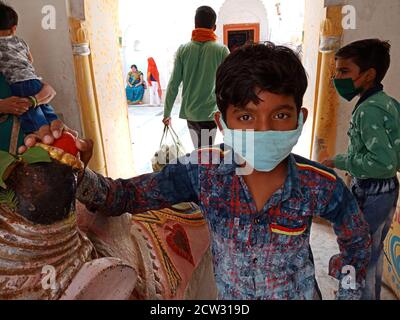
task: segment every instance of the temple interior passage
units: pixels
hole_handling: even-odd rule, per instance
[[[400,200],[397,197],[400,164],[400,0],[0,0],[0,300],[131,300],[235,299],[243,296],[264,299],[316,299],[313,270],[324,300],[332,300],[339,297],[372,299],[380,287],[382,300],[400,300]],[[270,113],[272,102],[279,100],[279,109],[289,109],[270,119],[282,121],[276,130],[265,129],[269,119],[252,124],[258,136],[256,158],[248,157],[242,145],[231,148],[259,171],[249,178],[233,179],[228,186],[220,182],[230,176],[205,177],[206,169],[199,170],[199,185],[214,193],[200,195],[202,203],[207,203],[207,211],[194,203],[168,203],[190,191],[191,173],[174,176],[160,172],[173,157],[164,150],[180,150],[179,156],[195,151],[188,127],[222,124],[216,109],[223,107],[228,93],[215,87],[218,67],[225,72],[218,79],[246,86],[245,80],[254,81],[256,89],[265,81],[277,89],[254,91],[260,99],[253,112],[232,120],[242,121],[239,127],[261,110]],[[290,60],[290,71],[279,61],[268,71],[275,75],[256,82],[255,68],[247,67],[245,58],[227,68],[226,61],[256,49],[272,52],[275,45],[288,48],[280,57]],[[345,225],[340,226],[342,250],[349,249],[354,258],[342,255],[329,267],[331,257],[340,253],[337,236],[329,222],[307,216],[322,206],[326,210],[341,209],[329,218]],[[370,266],[362,269],[368,279],[366,287],[353,287],[352,267],[339,265],[345,257],[351,263]],[[309,191],[308,198],[291,185],[290,199],[279,192],[291,176]],[[350,267],[350,292],[328,270]],[[303,157],[293,165],[300,174],[285,169],[289,153]],[[233,235],[248,246],[255,241],[252,251],[238,252],[240,246],[232,240]],[[64,129],[62,136],[48,132],[42,121]],[[233,143],[218,129],[214,145]],[[294,112],[295,97],[301,91],[302,113]],[[247,95],[251,90],[236,90],[232,96]],[[282,129],[286,119],[299,119]],[[375,259],[366,259],[372,246]],[[246,214],[265,214],[249,220]],[[250,134],[236,127],[231,132]],[[167,129],[174,134],[162,139]],[[270,199],[279,203],[267,208]],[[279,204],[291,201],[282,211]],[[307,119],[301,128],[300,115]],[[77,144],[77,137],[89,140]],[[253,228],[265,233],[253,235]],[[308,254],[311,245],[314,263]],[[228,102],[227,109],[238,106]],[[273,80],[285,74],[279,83]],[[367,241],[372,232],[372,244]]]

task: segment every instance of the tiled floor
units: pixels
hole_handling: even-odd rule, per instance
[[[129,112],[130,126],[133,145],[134,161],[137,175],[147,173],[152,171],[151,164],[151,159],[159,147],[164,125],[162,124],[163,112],[163,107],[154,107],[146,105],[141,106],[129,106]],[[329,258],[338,252],[338,246],[336,242],[336,237],[331,227],[323,224],[313,224],[311,238],[311,243],[315,261],[317,279],[324,299],[334,299],[334,290],[337,290],[337,281],[327,274]],[[193,147],[185,121],[178,118],[179,108],[175,107],[172,117],[172,123],[173,127],[179,136],[187,152],[193,151]],[[393,294],[385,287],[383,287],[382,294],[382,299],[387,300],[396,300]],[[218,132],[216,143],[222,143],[222,135]]]

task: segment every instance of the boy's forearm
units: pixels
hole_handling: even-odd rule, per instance
[[[339,169],[340,170],[347,171],[347,165],[348,155],[346,154],[340,154],[336,156],[335,155],[334,160],[333,158],[335,168]]]
[[[108,216],[117,216],[127,213],[135,214],[145,212],[149,210],[156,210],[169,207],[182,202],[197,202],[197,197],[192,187],[185,165],[174,165],[166,167],[163,171],[157,173],[151,173],[125,180],[121,179],[115,180],[101,176],[88,169],[87,168],[79,182],[77,193],[77,199],[84,204],[91,212],[98,212]]]
[[[333,223],[335,233],[337,236],[337,241],[339,245],[340,253],[331,258],[329,265],[329,274],[333,277],[339,280],[339,289],[337,299],[358,299],[363,288],[366,275],[366,271],[370,256],[371,244],[369,231],[369,227],[362,214],[353,195],[345,186],[342,180],[338,178],[335,189],[331,197],[331,199],[326,211],[321,216]],[[350,287],[346,288],[347,280],[350,280]]]
[[[371,243],[368,226],[363,217],[361,211],[357,213],[350,214],[340,217],[341,223],[336,223],[334,228],[338,238],[338,242],[341,254],[332,257],[329,266],[329,274],[339,280],[339,289],[337,299],[357,299],[360,295],[364,286],[368,263],[370,257]]]
[[[125,213],[132,213],[132,214],[144,212],[153,209],[159,209],[170,206],[170,204],[162,201],[156,201],[152,202],[145,198],[140,196],[140,192],[146,192],[133,188],[135,178],[128,180],[113,180],[109,178],[106,178],[88,169],[86,169],[77,189],[77,198],[81,203],[85,204],[88,209],[93,212],[97,212],[109,216],[119,216]],[[128,185],[128,181],[130,181],[130,186]]]

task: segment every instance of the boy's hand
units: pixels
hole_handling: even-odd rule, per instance
[[[328,160],[324,160],[322,163],[322,165],[323,165],[329,168],[335,168],[334,160],[332,159],[326,159]]]
[[[45,144],[50,145],[57,139],[61,137],[63,131],[69,132],[76,137],[78,136],[77,132],[66,127],[63,122],[59,120],[54,120],[50,126],[43,126],[35,133],[26,136],[24,140],[25,145],[20,147],[18,151],[20,153],[24,153],[28,149],[36,145],[37,142],[41,142]]]
[[[26,136],[24,141],[25,145],[20,147],[18,151],[20,154],[25,152],[28,149],[35,146],[39,142],[49,145],[53,144],[54,140],[60,138],[63,132],[68,132],[78,139],[76,139],[76,146],[80,153],[80,160],[87,166],[92,156],[93,152],[93,141],[88,139],[79,139],[77,131],[71,129],[67,127],[64,123],[59,120],[56,120],[51,123],[51,126],[44,126],[37,132],[33,134]]]
[[[28,149],[35,146],[37,142],[41,142],[45,144],[50,145],[54,142],[54,139],[58,139],[61,135],[64,129],[65,129],[65,125],[59,120],[57,120],[52,122],[50,126],[43,126],[36,132],[32,134],[27,135],[24,140],[25,145],[20,147],[17,151],[21,154],[25,152]]]
[[[77,139],[76,145],[78,149],[80,152],[80,160],[84,163],[85,167],[87,166],[93,154],[93,146],[94,144],[92,140],[90,139]]]

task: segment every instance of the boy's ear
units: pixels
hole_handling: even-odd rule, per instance
[[[367,72],[367,81],[370,82],[375,82],[375,81],[377,74],[376,69],[374,68],[370,68]]]
[[[17,30],[17,25],[15,25],[11,28],[11,32],[15,34]]]
[[[214,116],[214,120],[217,125],[218,129],[222,132],[223,132],[223,127],[222,129],[221,121],[220,121],[222,116],[221,111],[220,113],[219,111],[215,113]]]
[[[303,114],[303,124],[305,124],[308,118],[308,113],[309,115],[308,109],[304,108],[301,108],[300,112],[304,113]]]

